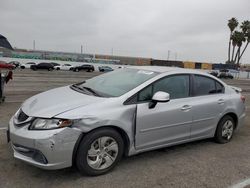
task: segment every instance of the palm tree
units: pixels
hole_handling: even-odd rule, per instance
[[[240,54],[239,58],[241,58],[245,51],[248,46],[248,45],[250,41],[250,30],[249,28],[245,35],[246,36],[246,40],[247,42],[241,54]]]
[[[241,58],[245,51],[248,46],[248,45],[250,41],[250,21],[246,20],[247,21],[242,22],[241,26],[240,26],[242,30],[243,34],[244,32],[245,38],[245,39],[247,42],[242,52],[239,57],[240,58]]]
[[[239,66],[240,57],[241,53],[240,54],[241,50],[241,47],[243,42],[245,42],[246,38],[245,39],[245,34],[243,32],[235,31],[234,34],[234,38],[233,36],[234,42],[235,44],[236,42],[236,44],[238,48],[238,49],[234,58],[233,63],[235,63],[236,61],[237,58],[237,64]]]
[[[240,27],[241,28],[243,33],[246,34],[250,28],[250,21],[246,20],[247,21],[243,21]]]
[[[228,62],[230,62],[230,58],[231,46],[231,37],[233,32],[238,25],[238,23],[237,19],[233,17],[233,19],[232,17],[229,21],[228,19],[228,26],[230,30],[229,46],[228,51]]]
[[[237,32],[233,32],[232,36],[231,37],[233,49],[232,53],[231,60],[229,63],[233,63],[234,65],[235,61],[232,61],[234,60],[234,56],[235,48],[237,44],[237,37],[238,39],[237,34],[238,36]]]

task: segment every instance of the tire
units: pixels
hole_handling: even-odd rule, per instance
[[[214,137],[216,142],[222,144],[224,144],[230,142],[233,136],[234,131],[235,127],[235,122],[233,118],[231,116],[227,115],[220,120],[220,121],[218,125],[216,130],[215,137]],[[223,132],[224,130],[224,134]]]
[[[59,66],[58,68],[57,66],[56,70],[60,70]]]
[[[22,69],[25,69],[25,67],[23,66],[19,67]]]
[[[106,173],[113,169],[122,157],[124,149],[124,144],[123,140],[121,136],[118,132],[111,128],[103,128],[95,131],[91,132],[84,137],[79,145],[76,158],[76,165],[80,172],[85,175],[94,176],[101,175]],[[112,149],[108,150],[107,144],[112,145]],[[89,153],[92,153],[92,156],[89,156]],[[101,142],[98,140],[101,139]]]
[[[36,71],[38,69],[34,67],[35,68],[30,68],[34,71]]]
[[[79,69],[77,68],[73,70],[76,72],[79,72]]]

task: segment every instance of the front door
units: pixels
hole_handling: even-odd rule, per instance
[[[143,90],[138,94],[137,114],[136,121],[136,132],[135,141],[136,149],[144,149],[149,148],[160,147],[166,145],[176,144],[188,140],[190,137],[190,132],[192,120],[192,107],[190,98],[189,85],[189,75],[174,75],[163,78],[157,81]],[[152,109],[149,108],[149,100],[156,91],[162,91],[166,92],[170,94],[170,102],[159,103]]]

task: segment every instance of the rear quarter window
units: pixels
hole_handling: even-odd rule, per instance
[[[195,75],[194,78],[193,89],[194,87],[194,95],[196,96],[209,95],[219,93],[223,93],[224,91],[224,86],[222,84],[215,80],[209,77],[200,75]]]

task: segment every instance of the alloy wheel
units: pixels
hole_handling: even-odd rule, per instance
[[[228,140],[230,140],[233,134],[233,132],[234,126],[232,121],[228,120],[223,124],[222,131],[222,137]]]
[[[87,158],[87,162],[90,167],[96,170],[101,170],[105,169],[109,167],[113,164],[117,157],[119,149],[118,146],[118,144],[113,138],[105,136],[106,137],[101,137],[97,139],[93,142],[92,143],[89,150],[88,149]]]

